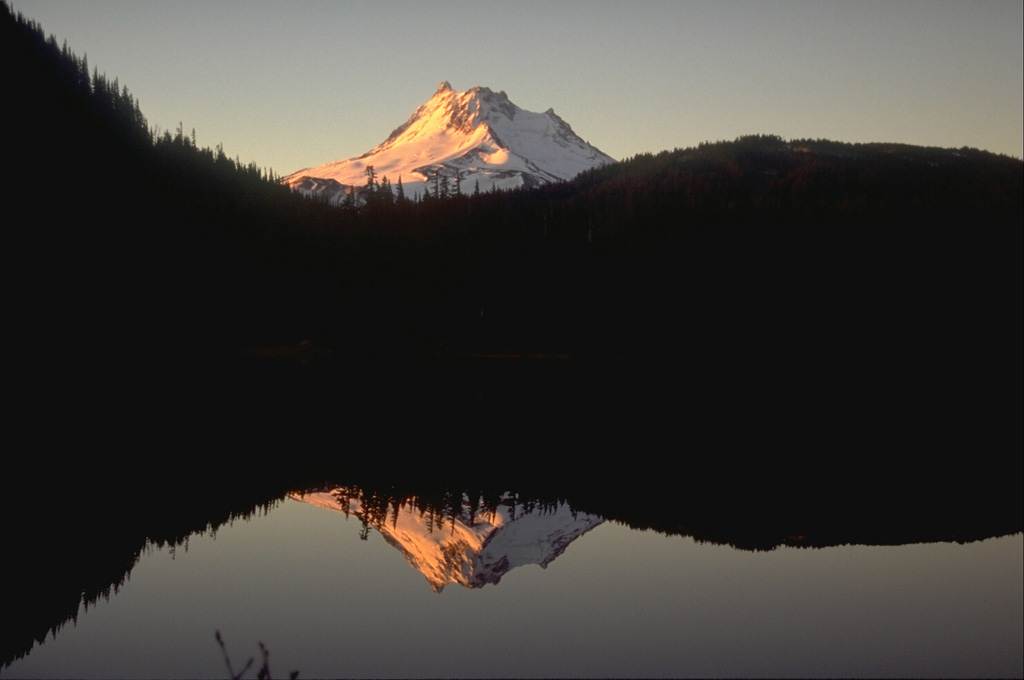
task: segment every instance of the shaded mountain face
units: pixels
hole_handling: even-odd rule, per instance
[[[349,187],[366,186],[368,166],[373,168],[378,181],[386,176],[395,188],[401,179],[406,196],[413,198],[427,188],[434,193],[436,183],[447,181],[451,191],[472,192],[478,185],[480,191],[535,186],[568,179],[590,168],[614,162],[612,158],[578,137],[569,125],[550,109],[543,113],[526,112],[510,101],[504,92],[495,92],[485,87],[475,87],[465,92],[456,92],[448,82],[442,82],[431,99],[421,106],[381,144],[361,156],[302,170],[285,177],[282,181],[296,190],[339,202]]]
[[[387,542],[401,552],[410,565],[422,573],[434,591],[439,592],[450,582],[469,588],[479,588],[487,584],[497,584],[509,570],[523,565],[535,564],[545,567],[565,551],[569,544],[604,521],[600,516],[575,512],[564,502],[549,508],[529,507],[510,500],[491,510],[479,506],[473,507],[465,497],[461,510],[448,516],[427,513],[411,504],[396,507],[385,517],[364,506],[357,493],[341,487],[330,492],[292,493],[291,498],[317,506],[354,515],[379,532]]]

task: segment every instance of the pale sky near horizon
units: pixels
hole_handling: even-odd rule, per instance
[[[583,138],[617,159],[757,133],[852,142],[894,142],[945,147],[970,146],[1021,158],[1024,153],[1024,5],[1018,0],[770,0],[722,1],[640,0],[562,0],[382,2],[231,0],[112,0],[69,2],[65,0],[8,0],[9,4],[112,79],[116,77],[136,97],[151,126],[173,131],[180,121],[204,147],[222,143],[227,154],[282,174],[364,153],[382,141],[446,80],[459,92],[478,85],[505,91],[514,103],[530,111],[555,110]]]

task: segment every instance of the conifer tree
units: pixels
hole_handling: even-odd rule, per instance
[[[355,198],[355,190],[354,186],[349,186],[341,205],[345,210],[354,211],[356,207]]]
[[[397,204],[404,204],[407,200],[403,187],[401,174],[398,179],[397,188]]]
[[[385,174],[380,183],[378,192],[379,194],[379,202],[386,206],[394,205],[394,194],[392,190],[391,184],[386,175]]]

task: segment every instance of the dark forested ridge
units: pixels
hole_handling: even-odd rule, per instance
[[[198,427],[217,429],[222,441],[280,445],[317,434],[336,437],[371,431],[383,449],[415,438],[448,437],[467,449],[508,442],[567,452],[593,442],[644,450],[666,439],[734,451],[755,442],[795,450],[843,448],[887,452],[940,446],[988,453],[1020,469],[1023,163],[983,151],[754,136],[631,158],[555,185],[511,192],[457,193],[439,183],[416,201],[399,193],[400,179],[367,175],[367,185],[338,207],[303,199],[277,184],[274,173],[197,145],[184,123],[172,132],[152,130],[130,92],[3,4],[0,40],[16,143],[7,157],[15,177],[5,185],[12,302],[7,345],[20,362],[18,384],[33,421],[138,444],[137,431],[185,442]]]
[[[974,291],[988,294],[1017,282],[1024,173],[1020,160],[979,151],[754,136],[634,158],[584,173],[571,182],[523,191],[465,195],[439,186],[417,202],[394,193],[401,179],[369,175],[359,199],[335,208],[294,197],[275,182],[274,173],[229,158],[222,149],[199,148],[184,124],[175,131],[152,131],[131,93],[27,21],[3,8],[4,54],[19,143],[8,161],[17,176],[8,187],[12,214],[25,215],[12,237],[40,285],[22,300],[30,317],[46,305],[45,320],[61,343],[131,337],[137,345],[204,347],[283,343],[312,338],[338,349],[479,352],[539,351],[624,355],[653,343],[668,352],[686,335],[746,316],[736,331],[767,336],[761,329],[792,327],[804,314],[841,310],[855,334],[864,331],[863,300],[894,293],[909,306],[947,304]]]
[[[554,499],[636,526],[754,547],[771,547],[798,533],[819,542],[968,539],[1020,529],[1022,498],[1022,242],[1024,162],[974,149],[946,149],[755,136],[640,156],[584,173],[570,182],[513,192],[458,194],[438,185],[417,201],[398,193],[399,178],[374,177],[340,207],[303,199],[279,185],[273,172],[197,145],[191,130],[153,131],[128,89],[0,3],[0,45],[8,118],[6,205],[8,391],[18,405],[8,414],[23,448],[8,453],[2,508],[9,519],[31,510],[32,522],[4,524],[29,590],[48,589],[37,566],[88,553],[85,576],[72,570],[41,607],[16,613],[26,623],[1,651],[5,663],[38,640],[122,580],[148,541],[169,542],[271,502],[288,490],[337,482],[378,488],[388,501],[473,490]],[[141,489],[168,503],[126,515],[120,499]]]

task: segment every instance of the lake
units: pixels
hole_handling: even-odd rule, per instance
[[[273,676],[326,677],[678,677],[695,676],[1020,677],[1024,672],[1024,538],[1021,533],[965,543],[947,542],[809,548],[786,545],[760,552],[633,528],[554,504],[530,508],[507,503],[499,514],[483,510],[473,516],[423,516],[408,504],[363,523],[369,512],[354,495],[321,493],[280,499],[246,519],[239,518],[173,546],[146,546],[125,582],[0,672],[3,677],[228,677],[228,670],[214,634],[219,630],[236,673],[251,656],[257,660],[244,677],[256,677],[260,642],[265,643]],[[435,557],[451,567],[452,582],[430,570]],[[488,574],[483,583],[473,583],[472,573]]]

